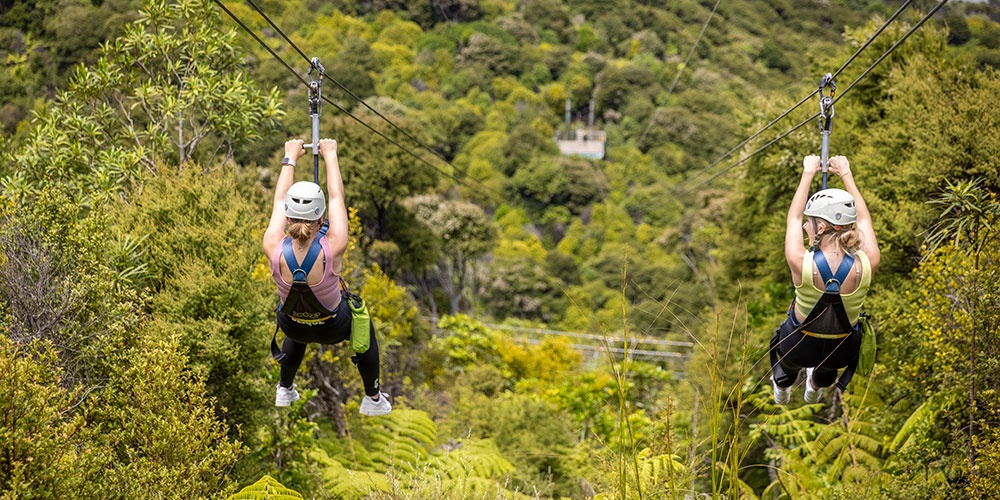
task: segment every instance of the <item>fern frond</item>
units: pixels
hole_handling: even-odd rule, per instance
[[[286,487],[279,482],[268,475],[265,475],[255,483],[245,488],[239,492],[227,498],[227,500],[303,500],[304,497],[296,491]]]
[[[514,466],[502,456],[500,452],[491,440],[479,439],[471,439],[458,442],[458,446],[450,451],[441,453],[436,455],[436,461],[430,462],[430,466],[438,470],[448,478],[456,479],[462,477],[476,477],[490,479],[498,479],[509,475],[515,470]]]
[[[900,451],[906,447],[912,434],[920,427],[926,424],[932,420],[932,416],[940,409],[941,402],[939,398],[932,397],[923,403],[911,414],[903,424],[890,444],[890,451],[894,453]]]
[[[321,475],[327,490],[331,495],[331,497],[346,500],[350,500],[367,498],[372,491],[386,492],[391,489],[386,475],[380,473],[356,471],[344,469],[337,470],[331,469],[325,469]]]

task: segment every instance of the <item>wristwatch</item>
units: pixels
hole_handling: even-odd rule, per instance
[[[293,168],[296,166],[296,162],[292,159],[289,157],[285,156],[281,161],[282,166],[283,165],[287,165],[285,164],[292,166]]]

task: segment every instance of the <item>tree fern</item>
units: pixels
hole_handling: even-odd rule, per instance
[[[844,395],[842,410],[845,416],[825,425],[815,424],[816,434],[812,440],[799,443],[794,449],[780,450],[781,467],[776,474],[783,490],[792,498],[827,498],[848,490],[854,491],[874,489],[881,480],[882,462],[885,454],[883,437],[878,434],[874,425],[861,419],[867,409],[864,405],[865,400],[862,396]]]
[[[748,405],[758,408],[760,412],[760,422],[750,425],[750,438],[755,439],[764,438],[788,448],[795,448],[812,440],[819,432],[819,425],[812,419],[823,406],[818,404],[795,407],[787,405],[777,405],[773,403],[770,386],[763,386],[762,390],[749,394]]]
[[[237,493],[228,497],[227,500],[303,500],[304,497],[299,493],[286,487],[279,482],[268,475],[264,475],[260,480]]]
[[[503,457],[494,443],[490,440],[474,439],[468,439],[455,443],[451,449],[445,452],[438,452],[430,464],[437,472],[450,479],[457,479],[463,477],[477,477],[487,479],[499,479],[510,475],[516,468]]]
[[[437,429],[426,412],[399,408],[386,416],[375,419],[364,419],[362,426],[371,443],[368,448],[374,462],[383,466],[382,470],[391,465],[411,470],[428,456],[430,447],[436,439]]]
[[[920,429],[926,429],[933,421],[933,415],[937,413],[942,407],[942,399],[938,397],[932,397],[920,405],[903,424],[893,439],[890,445],[890,451],[894,453],[899,451],[907,445],[912,435]]]
[[[310,459],[322,469],[321,477],[327,491],[333,498],[348,499],[357,499],[364,498],[373,491],[389,491],[388,481],[384,473],[373,470],[360,471],[348,469],[341,462],[330,456],[322,449],[316,448],[310,454]]]

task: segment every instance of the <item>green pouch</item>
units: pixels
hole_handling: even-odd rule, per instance
[[[871,372],[875,363],[876,351],[877,350],[876,333],[872,317],[866,313],[862,313],[860,320],[862,339],[858,363],[857,362],[856,372],[862,375],[869,375]]]
[[[360,296],[353,294],[348,294],[348,304],[352,314],[352,327],[350,341],[352,349],[357,353],[364,353],[370,348],[370,315],[366,303]]]

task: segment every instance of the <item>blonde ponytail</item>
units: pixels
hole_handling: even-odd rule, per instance
[[[315,223],[312,221],[292,220],[287,227],[286,234],[287,234],[300,243],[305,243],[309,241],[313,233],[313,227]]]
[[[847,230],[843,230],[837,233],[838,243],[839,245],[844,251],[852,253],[856,252],[861,247],[863,240],[863,234],[856,228],[852,228]]]

